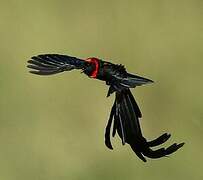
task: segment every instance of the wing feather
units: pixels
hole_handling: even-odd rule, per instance
[[[65,71],[69,71],[73,69],[82,69],[85,67],[86,63],[86,61],[79,59],[78,58],[65,55],[53,54],[40,54],[42,55],[34,56],[28,61],[29,65],[27,67],[33,70],[29,71],[34,74],[43,75],[49,75],[59,73]]]

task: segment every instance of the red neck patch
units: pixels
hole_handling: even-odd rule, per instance
[[[95,78],[96,78],[99,70],[99,59],[94,57],[90,57],[92,58],[88,58],[84,61],[90,62],[88,63],[93,64],[95,65],[95,69],[91,72],[90,77]]]

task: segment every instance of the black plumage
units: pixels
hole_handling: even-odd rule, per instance
[[[32,69],[30,72],[34,74],[43,75],[47,75],[56,74],[65,71],[69,71],[75,69],[79,69],[89,77],[98,79],[106,82],[109,87],[107,97],[115,92],[115,100],[111,110],[105,133],[105,144],[109,149],[113,149],[111,142],[111,128],[113,125],[112,134],[113,138],[117,132],[121,140],[123,145],[128,144],[130,145],[132,149],[139,158],[145,162],[147,161],[145,157],[152,158],[160,158],[171,154],[176,151],[184,145],[184,143],[177,144],[175,143],[170,146],[166,148],[161,148],[157,150],[153,150],[151,147],[157,146],[162,144],[168,140],[171,135],[167,133],[165,133],[152,141],[148,141],[143,137],[141,129],[139,120],[142,116],[141,112],[130,90],[132,88],[153,82],[152,80],[128,73],[123,65],[118,65],[105,61],[101,60],[97,58],[89,58],[85,60],[80,59],[73,57],[65,55],[51,54],[45,54],[32,57],[28,62],[29,63],[28,68]]]

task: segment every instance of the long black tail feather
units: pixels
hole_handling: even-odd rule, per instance
[[[112,121],[114,117],[116,105],[114,101],[114,103],[112,107],[109,119],[106,127],[105,136],[105,142],[106,146],[110,149],[113,149],[110,138],[110,132]],[[115,121],[114,119],[114,123],[115,125]]]
[[[164,134],[155,139],[151,141],[148,141],[148,145],[151,147],[157,146],[162,144],[168,140],[171,136],[170,134],[166,133],[164,133]]]
[[[120,92],[116,92],[116,96],[114,104],[112,108],[109,120],[106,128],[105,137],[105,143],[108,148],[113,149],[110,138],[110,132],[112,121],[114,121],[113,124],[113,129],[112,136],[114,137],[116,133],[117,132],[122,141],[122,144],[128,143],[137,156],[143,161],[146,162],[146,160],[145,156],[149,158],[153,158],[154,159],[163,157],[172,154],[184,145],[184,143],[180,143],[180,144],[175,143],[170,146],[166,148],[162,148],[155,150],[153,150],[149,147],[152,147],[160,145],[166,142],[171,136],[170,134],[166,133],[153,140],[149,141],[148,141],[143,137],[139,121],[139,119],[142,115],[140,110],[132,94],[129,89],[125,89]]]

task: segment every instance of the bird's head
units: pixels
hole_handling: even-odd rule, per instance
[[[83,70],[84,73],[90,77],[95,78],[96,78],[99,70],[99,59],[94,57],[90,57],[92,58],[87,58],[85,61],[87,62],[86,66]]]

